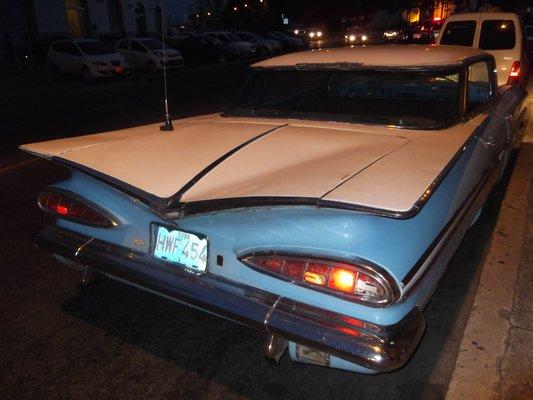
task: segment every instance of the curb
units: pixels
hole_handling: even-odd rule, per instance
[[[497,399],[506,394],[504,388],[517,379],[517,386],[525,386],[521,374],[531,373],[515,365],[512,371],[505,371],[511,339],[512,331],[515,327],[512,318],[517,290],[518,277],[522,266],[526,240],[527,216],[530,192],[533,179],[533,144],[527,142],[531,141],[530,137],[524,143],[520,152],[505,195],[487,254],[483,263],[481,275],[470,317],[467,323],[452,376],[448,386],[446,400],[467,399]],[[520,350],[527,360],[532,360],[526,345]],[[532,397],[510,397],[514,399]]]

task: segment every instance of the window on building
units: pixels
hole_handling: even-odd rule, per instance
[[[146,18],[145,8],[141,3],[137,3],[135,7],[135,14],[136,24],[137,34],[142,35],[146,35],[147,31]]]
[[[110,27],[113,32],[120,33],[124,32],[124,23],[123,18],[122,5],[119,0],[108,0],[108,11],[109,17]]]
[[[456,21],[454,22],[449,22],[446,26],[440,44],[443,45],[453,45],[466,46],[470,47],[473,46],[476,25],[476,21]]]
[[[154,12],[155,26],[159,34],[163,34],[163,22],[162,11],[160,7],[156,6],[154,9]]]

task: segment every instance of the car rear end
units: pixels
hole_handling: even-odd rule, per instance
[[[94,274],[101,274],[258,330],[266,334],[265,352],[269,359],[277,362],[286,349],[294,360],[364,373],[385,372],[399,368],[411,357],[423,333],[425,322],[415,296],[406,301],[395,304],[399,298],[399,284],[386,269],[372,262],[358,258],[354,251],[348,227],[367,222],[369,217],[362,214],[306,207],[260,207],[248,210],[223,211],[177,218],[164,218],[132,197],[81,172],[72,169],[72,178],[45,189],[39,196],[39,207],[56,220],[34,235],[37,243],[54,254],[58,260],[81,271],[87,281]],[[326,226],[331,234],[325,238],[317,233]],[[378,234],[375,228],[368,231],[368,235]]]

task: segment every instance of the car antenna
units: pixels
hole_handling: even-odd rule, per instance
[[[160,126],[160,131],[172,131],[174,130],[170,116],[169,112],[168,103],[167,81],[166,60],[166,52],[165,35],[164,12],[163,0],[160,0],[161,10],[161,27],[163,43],[163,58],[164,92],[164,104],[165,118],[164,125]]]

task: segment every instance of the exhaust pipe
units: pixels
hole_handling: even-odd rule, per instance
[[[279,365],[280,360],[288,347],[288,342],[287,340],[276,335],[269,334],[267,341],[265,352],[266,359],[270,362],[275,365]]]

